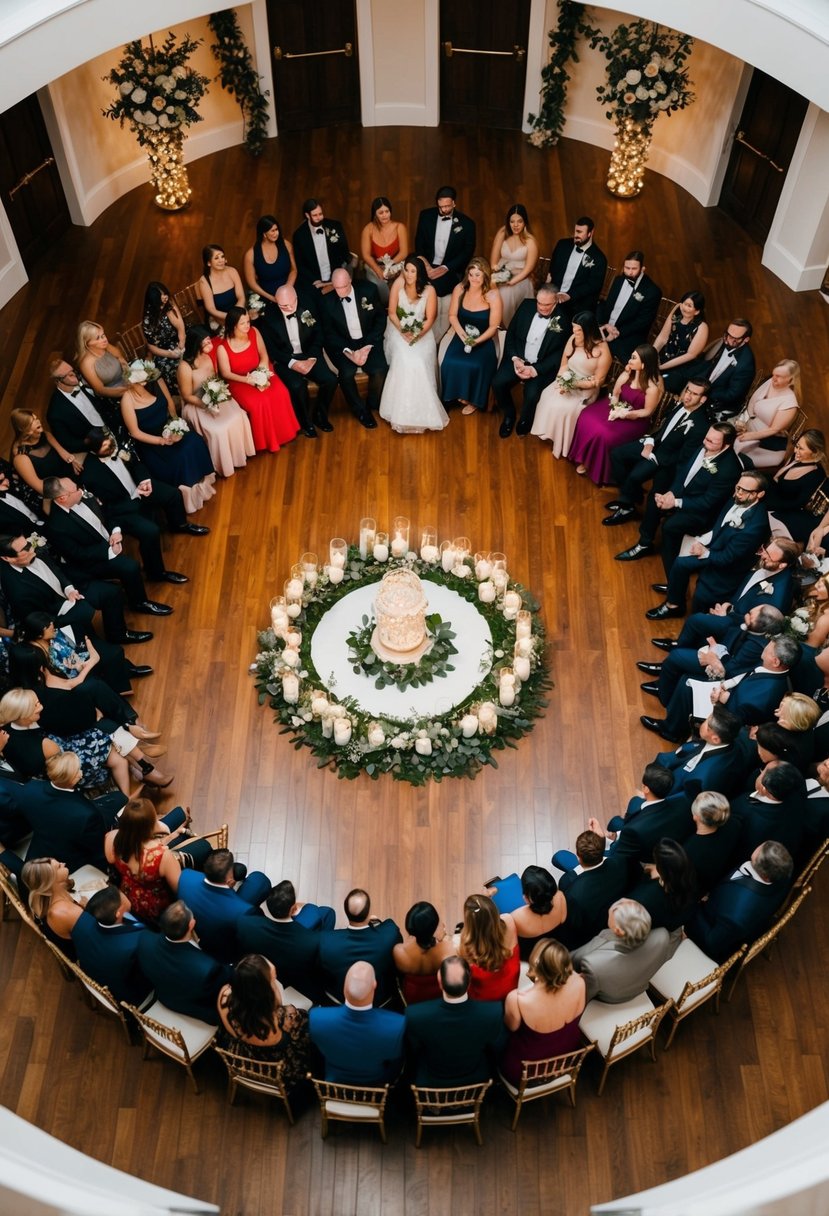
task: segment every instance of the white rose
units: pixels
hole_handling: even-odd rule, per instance
[[[670,72],[674,71],[676,66],[674,61],[670,58],[664,60],[661,66],[665,72]]]
[[[315,716],[320,717],[330,708],[327,698],[320,696],[316,696],[312,698],[311,705],[312,712]]]
[[[186,100],[187,94],[183,90],[177,89],[173,94],[174,99],[181,101]]]
[[[628,84],[635,86],[641,81],[641,72],[636,69],[631,69],[626,74],[625,78]]]
[[[406,740],[402,736],[398,735],[393,737],[390,744],[392,748],[399,749],[403,749],[406,745]]]
[[[642,100],[648,100],[648,90],[641,85],[636,88],[636,95],[637,99]]]
[[[373,724],[369,729],[367,736],[367,740],[372,747],[380,747],[385,741],[385,736],[383,731],[379,724]]]
[[[425,737],[418,737],[415,741],[415,750],[419,755],[426,756],[430,756],[432,753],[432,740],[427,736]]]
[[[662,100],[657,103],[657,109],[664,111],[670,109],[670,101],[666,100]]]
[[[630,105],[634,103],[636,99],[636,95],[632,92],[626,92],[623,99],[626,105]]]
[[[159,96],[155,96],[152,101],[151,105],[154,110],[158,112],[164,110],[165,104],[164,100]]]
[[[136,105],[140,105],[145,102],[147,95],[146,90],[139,87],[134,90],[132,94],[132,100]]]
[[[290,668],[297,668],[300,664],[300,657],[297,651],[285,648],[282,654],[283,663]]]
[[[664,81],[660,80],[655,83],[654,88],[658,94],[663,95],[667,93],[667,86]]]
[[[124,97],[128,96],[133,90],[134,87],[132,83],[128,81],[123,81],[119,87],[120,94]]]
[[[171,124],[169,117],[165,114],[160,114],[158,121],[158,125],[163,128],[169,128]]]
[[[144,112],[144,121],[146,125],[152,126],[156,126],[158,123],[157,115],[153,111],[149,110]]]
[[[658,75],[659,71],[659,67],[657,63],[652,60],[644,69],[644,75],[649,78],[652,78]]]
[[[187,73],[186,69],[182,66],[178,65],[172,69],[172,75],[176,80],[180,80],[186,77]]]

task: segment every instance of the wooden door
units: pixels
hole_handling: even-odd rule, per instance
[[[71,222],[62,185],[37,97],[32,95],[12,107],[0,116],[0,193],[23,263],[27,270],[49,249],[56,244]]]
[[[742,226],[758,243],[763,243],[768,235],[808,105],[806,99],[774,79],[755,69],[740,119],[718,205]]]
[[[300,0],[267,0],[268,25],[273,58],[277,124],[279,133],[361,121],[360,85],[355,6],[353,0],[325,0],[324,4],[308,4]]]
[[[440,91],[441,121],[489,126],[500,129],[520,130],[523,119],[526,71],[526,52],[529,30],[530,0],[497,0],[442,0],[440,14]]]

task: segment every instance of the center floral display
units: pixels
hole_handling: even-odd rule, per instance
[[[383,773],[419,786],[431,778],[474,776],[487,764],[497,768],[494,752],[511,745],[529,731],[547,704],[544,694],[552,686],[546,670],[544,637],[536,601],[525,588],[509,579],[503,554],[472,554],[465,538],[437,547],[436,536],[424,536],[419,556],[397,541],[382,543],[386,534],[362,531],[359,546],[333,539],[328,563],[319,568],[315,554],[305,554],[271,607],[272,626],[258,635],[259,652],[253,665],[261,704],[267,701],[296,747],[309,746],[321,767],[334,766],[340,777],[355,778],[362,772],[375,779]],[[358,606],[351,626],[339,624],[353,603],[361,603],[392,570],[411,570],[441,602],[441,615],[431,613],[427,621],[432,645],[417,664],[392,664],[370,654],[371,619]],[[321,665],[318,630],[327,632],[348,672],[348,680]],[[473,675],[466,685],[453,679],[464,660],[464,643],[473,633],[486,639],[481,653],[472,654]],[[452,615],[470,620],[470,612],[477,628],[456,630]]]

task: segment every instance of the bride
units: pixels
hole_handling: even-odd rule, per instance
[[[391,286],[384,349],[389,368],[382,395],[379,413],[399,433],[412,433],[443,429],[450,420],[436,392],[437,355],[433,327],[437,312],[437,300],[435,290],[428,282],[422,262],[411,254],[405,258],[402,273]]]

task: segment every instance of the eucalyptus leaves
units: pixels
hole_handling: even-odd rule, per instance
[[[375,626],[365,614],[362,618],[363,629],[348,635],[349,658],[353,660],[355,674],[361,674],[374,679],[374,687],[379,690],[391,685],[401,690],[424,686],[454,668],[449,662],[450,657],[458,653],[452,641],[456,636],[448,622],[443,622],[438,613],[426,616],[427,634],[432,640],[428,651],[415,663],[402,663],[382,660],[373,649],[372,642]]]

